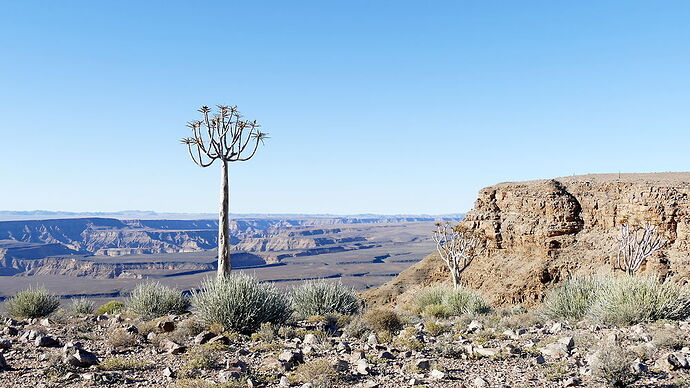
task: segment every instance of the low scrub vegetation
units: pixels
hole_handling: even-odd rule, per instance
[[[288,301],[270,284],[261,283],[253,277],[243,274],[233,274],[227,278],[209,279],[202,284],[201,291],[193,293],[192,304],[197,308],[199,317],[207,325],[221,325],[226,330],[249,334],[255,332],[262,323],[269,322],[275,324],[281,324],[288,320],[292,312]]]
[[[639,277],[627,275],[616,277],[605,277],[601,276],[576,278],[567,281],[548,296],[544,306],[544,313],[550,319],[576,321],[586,318],[603,324],[616,326],[629,325],[645,322],[650,322],[662,319],[677,320],[684,319],[690,316],[690,293],[683,287],[670,282],[661,282],[652,277]]]
[[[314,388],[327,388],[332,387],[339,377],[338,373],[327,358],[317,358],[298,366],[293,379],[295,382],[309,384]]]
[[[71,309],[74,314],[81,315],[86,315],[94,313],[95,306],[94,302],[89,300],[85,298],[79,298],[74,300],[73,300],[71,305]]]
[[[634,352],[619,346],[610,346],[600,350],[594,360],[592,367],[592,374],[594,379],[610,387],[625,387],[629,386],[639,379],[639,376],[633,371],[631,367],[637,356]]]
[[[123,302],[119,301],[111,301],[102,305],[97,309],[95,313],[99,315],[108,314],[115,314],[120,312],[124,310],[125,306]]]
[[[394,311],[390,309],[379,308],[368,311],[363,317],[364,322],[374,331],[379,332],[388,332],[393,333],[402,329],[403,323],[399,315]]]
[[[178,291],[174,289],[157,282],[146,282],[138,285],[133,291],[129,299],[128,304],[129,310],[140,316],[144,319],[151,319],[170,314],[180,314],[185,312],[189,306],[189,298],[183,295]]]
[[[419,293],[414,302],[417,310],[421,311],[424,315],[437,317],[450,316],[459,316],[465,314],[479,314],[488,312],[490,310],[488,305],[479,294],[471,290],[462,287],[456,288],[444,286],[438,286],[425,289]]]
[[[292,290],[292,302],[295,313],[301,318],[318,315],[337,314],[349,315],[356,314],[359,310],[359,303],[356,292],[353,288],[344,286],[341,282],[330,282],[325,280],[307,281]]]
[[[6,313],[11,317],[20,319],[25,318],[41,318],[49,315],[57,310],[60,303],[59,298],[43,288],[33,288],[29,288],[19,292],[8,300],[5,304]]]

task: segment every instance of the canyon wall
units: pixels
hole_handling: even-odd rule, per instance
[[[463,281],[468,287],[478,290],[493,304],[517,304],[534,305],[542,300],[548,288],[575,274],[595,273],[612,270],[616,257],[617,241],[621,223],[634,225],[648,222],[658,225],[667,242],[666,247],[649,259],[640,271],[687,282],[690,277],[690,173],[655,173],[651,174],[609,174],[577,176],[535,181],[498,184],[481,190],[473,208],[461,223],[487,238],[487,248],[483,255],[474,260],[463,274]],[[433,253],[383,286],[365,293],[365,298],[372,304],[379,304],[409,301],[417,290],[424,286],[447,281],[448,273],[439,257]]]

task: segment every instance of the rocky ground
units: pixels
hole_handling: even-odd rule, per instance
[[[0,329],[0,387],[80,387],[102,385],[137,387],[242,387],[250,386],[343,387],[394,387],[417,386],[440,387],[530,387],[603,386],[597,378],[608,373],[623,373],[633,387],[681,387],[690,385],[689,346],[690,322],[660,322],[623,328],[602,328],[582,322],[572,325],[560,322],[545,322],[532,312],[501,312],[475,317],[435,318],[403,315],[404,327],[393,334],[385,331],[377,333],[368,332],[361,318],[333,319],[315,317],[280,328],[266,326],[251,336],[209,331],[196,322],[192,314],[166,317],[144,322],[125,314],[76,317],[59,314],[40,320],[3,319]],[[624,362],[623,372],[616,372],[617,363]]]

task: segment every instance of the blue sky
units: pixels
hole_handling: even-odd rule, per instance
[[[237,104],[247,118],[256,118],[272,137],[252,161],[230,165],[231,210],[236,213],[451,213],[469,210],[479,188],[500,182],[599,172],[688,171],[690,136],[690,2],[682,1],[539,1],[415,2],[370,0],[339,2],[255,2],[117,1],[0,1],[0,210],[113,211],[127,209],[185,212],[216,212],[220,173],[217,165],[203,170],[192,163],[178,139],[189,134],[183,124],[196,118],[200,105]]]

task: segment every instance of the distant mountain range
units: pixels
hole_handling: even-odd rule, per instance
[[[63,219],[70,218],[111,218],[123,220],[212,220],[218,217],[217,213],[181,213],[128,210],[113,212],[74,212],[41,210],[21,211],[0,210],[0,221],[33,220]],[[414,215],[404,214],[390,215],[368,214],[343,215],[323,214],[260,214],[232,214],[231,218],[242,219],[301,219],[324,218],[364,219],[381,218],[415,218],[438,219],[453,219],[462,218],[464,214],[424,215]]]

